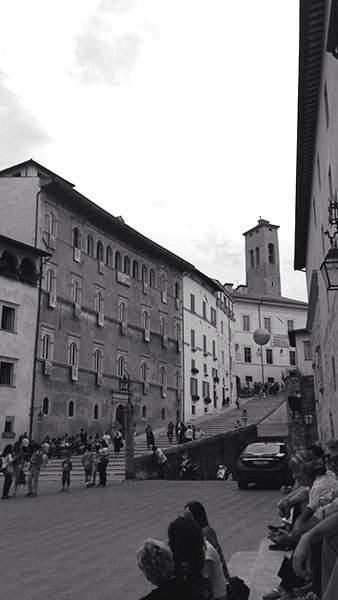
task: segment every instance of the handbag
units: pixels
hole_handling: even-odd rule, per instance
[[[227,588],[227,600],[248,600],[250,592],[250,588],[245,584],[244,580],[236,576],[230,576],[226,582]]]

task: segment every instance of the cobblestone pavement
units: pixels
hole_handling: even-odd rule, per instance
[[[186,502],[197,498],[205,505],[211,525],[216,529],[227,560],[237,551],[256,551],[265,535],[267,524],[277,522],[276,502],[280,493],[276,490],[238,490],[235,482],[213,481],[187,482],[153,481],[108,483],[106,488],[85,489],[82,483],[74,482],[69,493],[60,493],[58,482],[42,482],[37,498],[25,498],[26,488],[19,488],[17,497],[0,502],[1,527],[0,600],[122,600],[136,600],[152,589],[136,566],[135,549],[148,537],[166,540],[168,523],[182,513]]]

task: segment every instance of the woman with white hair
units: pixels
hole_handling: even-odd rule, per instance
[[[169,547],[161,541],[149,538],[145,540],[141,547],[137,549],[137,561],[139,567],[149,581],[157,587],[140,600],[200,600],[198,596],[189,583],[176,577],[174,573],[174,565],[172,553]]]

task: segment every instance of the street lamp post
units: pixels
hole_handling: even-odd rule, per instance
[[[126,369],[122,378],[120,381],[120,390],[127,393],[127,403],[124,409],[125,440],[125,479],[130,480],[135,478],[134,444],[133,416],[134,412],[134,408],[131,399],[131,384],[130,377]]]

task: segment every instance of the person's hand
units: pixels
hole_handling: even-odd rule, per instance
[[[311,573],[311,561],[312,557],[311,544],[307,540],[306,536],[304,534],[299,541],[294,551],[292,562],[293,569],[296,575],[304,578],[308,578]]]

